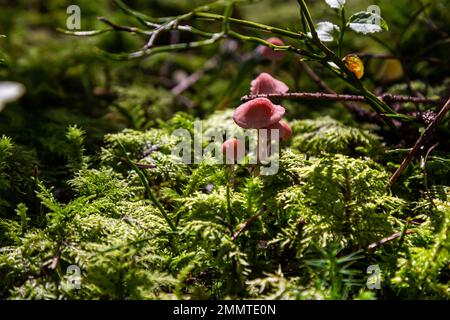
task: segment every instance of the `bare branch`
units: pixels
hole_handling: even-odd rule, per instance
[[[403,233],[401,232],[397,232],[392,235],[382,239],[369,245],[367,249],[372,250],[379,246],[396,239],[402,236]],[[412,234],[416,232],[415,230],[406,230],[404,233],[405,235]]]
[[[261,212],[258,212],[258,213],[252,216],[246,220],[245,221],[242,225],[234,234],[231,239],[233,240],[233,241],[237,239],[237,237],[247,229],[261,214]]]
[[[141,34],[146,35],[150,35],[153,33],[150,31],[145,31],[141,29],[134,27],[124,26],[118,25],[112,22],[106,18],[104,17],[98,17],[98,20],[110,26],[113,30]]]
[[[241,98],[242,101],[245,102],[257,98],[281,99],[296,100],[315,100],[338,101],[368,102],[365,97],[361,95],[340,94],[334,93],[328,93],[318,92],[314,93],[308,92],[301,92],[297,93],[271,94],[248,95]],[[404,96],[388,94],[384,94],[377,97],[385,102],[392,102],[407,103],[405,102],[423,103],[437,105],[442,101],[441,99],[419,98],[421,97]]]
[[[389,182],[389,186],[392,186],[396,182],[398,178],[413,159],[419,150],[429,138],[434,130],[450,109],[450,99],[448,99],[446,103],[442,108],[435,118],[425,130],[416,142],[411,150],[405,158],[398,169],[396,171],[391,177]]]

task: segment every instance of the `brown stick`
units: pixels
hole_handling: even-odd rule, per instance
[[[127,26],[123,26],[115,24],[106,18],[104,17],[98,17],[97,19],[102,22],[108,25],[114,29],[115,30],[119,31],[123,31],[133,33],[139,33],[139,29],[137,28]],[[147,35],[147,32],[140,32],[142,33],[146,33]]]
[[[397,232],[392,235],[382,239],[369,245],[368,248],[368,250],[372,250],[379,246],[402,236],[403,232]],[[415,230],[406,230],[404,233],[405,235],[412,234],[416,232]]]
[[[59,244],[56,252],[52,259],[52,260],[51,264],[49,268],[52,270],[54,270],[56,269],[59,262],[62,250],[62,244]]]
[[[448,99],[433,121],[432,121],[419,138],[411,150],[405,158],[398,169],[396,171],[391,177],[389,182],[389,186],[391,186],[396,182],[398,178],[413,159],[419,150],[422,145],[426,142],[431,135],[434,130],[450,109],[450,99]]]
[[[299,63],[300,65],[311,79],[320,87],[326,91],[327,93],[334,94],[336,93],[317,75],[311,67],[309,67],[307,63],[301,60],[299,60]]]
[[[197,82],[203,77],[205,73],[211,70],[216,67],[219,62],[217,55],[206,62],[203,68],[195,72],[187,77],[182,81],[179,83],[171,90],[173,94],[177,96],[184,92],[185,91]]]
[[[338,101],[342,101],[365,102],[366,100],[365,96],[357,95],[343,94],[329,93],[315,92],[317,93],[305,92],[300,92],[298,93],[270,94],[248,95],[241,98],[242,101],[245,102],[258,98],[278,99],[299,100],[315,100]],[[433,104],[438,105],[443,100],[408,96],[404,96],[388,94],[384,94],[378,97],[378,98],[386,102],[396,102],[403,103],[407,102],[422,103]]]
[[[246,220],[245,221],[242,225],[234,234],[231,239],[234,241],[237,237],[249,227],[261,214],[261,212],[258,212],[258,213],[252,216]]]

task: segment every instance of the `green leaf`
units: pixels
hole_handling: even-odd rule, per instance
[[[355,32],[365,34],[369,34],[388,30],[388,26],[385,20],[379,15],[373,12],[362,11],[352,15],[349,19],[347,26]]]

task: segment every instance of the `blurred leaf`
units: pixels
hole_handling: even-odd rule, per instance
[[[334,36],[335,36],[340,32],[340,28],[336,25],[328,21],[324,21],[326,22],[319,22],[316,27],[316,30],[320,40],[324,42],[331,42],[334,40]],[[311,34],[309,31],[308,35],[311,36]]]
[[[346,0],[325,0],[326,3],[332,8],[339,9],[343,8],[346,2]]]
[[[365,34],[369,34],[388,30],[388,26],[386,22],[382,17],[375,13],[366,11],[362,11],[354,14],[349,18],[347,25],[355,32]]]
[[[7,103],[15,101],[21,97],[25,92],[25,88],[23,84],[17,82],[7,81],[2,81],[4,82],[0,82],[0,111],[2,111],[4,107]]]

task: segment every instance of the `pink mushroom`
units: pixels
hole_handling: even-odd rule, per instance
[[[230,163],[234,163],[235,160],[240,159],[244,156],[242,153],[242,144],[240,140],[236,139],[232,138],[234,139],[229,139],[225,141],[222,145],[222,150],[223,154],[226,158],[228,160],[227,163],[232,162]]]
[[[281,120],[281,121],[278,122],[267,127],[268,128],[265,128],[269,130],[268,135],[269,139],[271,139],[271,131],[274,129],[278,129],[279,131],[279,138],[281,141],[285,141],[290,138],[290,137],[292,134],[292,130],[289,125],[285,122]]]
[[[257,129],[265,128],[280,121],[284,114],[285,110],[282,106],[274,105],[269,99],[265,98],[256,98],[245,103],[241,105],[236,109],[234,113],[233,118],[236,124],[243,128],[250,129],[250,128]]]
[[[287,85],[281,81],[276,79],[267,73],[261,73],[256,79],[251,82],[251,95],[266,94],[280,94],[285,93],[289,91],[289,89]]]
[[[265,46],[259,46],[258,49],[259,53],[266,59],[274,61],[282,59],[285,55],[285,53],[280,51],[276,51],[269,47]],[[266,40],[266,41],[274,45],[280,46],[284,46],[285,45],[283,41],[279,38],[275,37],[273,37]]]

